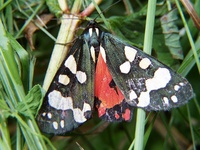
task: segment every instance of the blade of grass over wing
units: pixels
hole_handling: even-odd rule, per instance
[[[67,53],[70,46],[69,44],[67,45],[65,44],[72,42],[73,40],[74,34],[78,25],[79,25],[80,21],[76,16],[63,14],[63,15],[61,18],[61,25],[60,30],[58,34],[57,40],[53,50],[51,58],[46,74],[43,85],[43,87],[46,91],[47,90],[57,70],[60,66],[66,56]],[[81,5],[82,1],[80,1],[76,0],[74,3],[72,10],[73,10],[72,14],[79,12],[80,10]]]
[[[151,54],[152,45],[153,39],[153,34],[154,24],[155,16],[156,4],[156,0],[152,0],[152,1],[149,0],[148,4],[147,13],[146,25],[145,30],[144,45],[144,49],[143,49],[147,54]],[[144,135],[145,117],[145,111],[139,108],[137,111],[136,129],[135,136],[135,141],[134,150],[140,150],[144,149]],[[129,149],[132,149],[130,146]]]

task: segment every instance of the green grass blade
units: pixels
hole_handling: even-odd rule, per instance
[[[144,46],[144,52],[151,54],[151,53],[153,38],[154,21],[155,17],[156,4],[156,0],[152,0],[152,1],[149,0],[148,4],[147,13],[146,25],[145,29]],[[135,141],[134,150],[140,150],[144,149],[144,142],[143,144],[144,139],[144,135],[145,117],[145,111],[139,108],[137,111],[136,129],[135,136]]]
[[[200,74],[200,64],[199,59],[195,45],[190,31],[188,26],[184,15],[181,8],[178,0],[175,0],[176,4],[178,9],[183,22],[184,26],[186,30],[187,35],[192,49],[195,60],[198,68]]]

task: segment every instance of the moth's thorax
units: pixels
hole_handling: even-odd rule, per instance
[[[93,24],[89,24],[87,29],[83,35],[84,36],[84,40],[87,42],[86,46],[87,45],[90,51],[92,59],[93,59],[93,62],[96,62],[97,59],[95,58],[98,58],[99,48],[100,50],[101,37],[103,33],[103,32],[100,31],[98,27],[95,23],[91,23]]]
[[[89,45],[94,47],[96,49],[98,46],[99,48],[100,42],[100,35],[99,37],[100,32],[98,28],[94,27],[95,28],[90,28],[88,29],[89,39]]]

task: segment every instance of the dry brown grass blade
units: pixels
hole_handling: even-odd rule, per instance
[[[35,49],[32,37],[33,37],[34,32],[40,29],[38,26],[44,27],[54,16],[53,14],[44,14],[40,16],[39,15],[39,19],[38,17],[35,21],[30,22],[26,27],[24,31],[25,32],[25,36],[27,39],[29,43],[32,50],[34,50]]]
[[[189,0],[180,0],[182,4],[183,4],[186,9],[188,13],[191,17],[196,27],[200,30],[200,19],[193,6]]]

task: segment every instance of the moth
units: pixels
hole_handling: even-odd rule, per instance
[[[168,110],[172,108],[180,106],[187,103],[193,96],[193,91],[189,82],[184,78],[168,67],[149,55],[139,49],[128,44],[122,41],[115,36],[109,33],[103,32],[95,21],[90,21],[88,25],[81,35],[75,41],[64,61],[58,70],[44,98],[44,100],[37,117],[37,122],[42,132],[56,134],[64,134],[78,127],[92,117],[93,107],[97,108],[99,117],[106,121],[113,122],[130,121],[132,117],[133,108],[138,107],[148,111]]]

